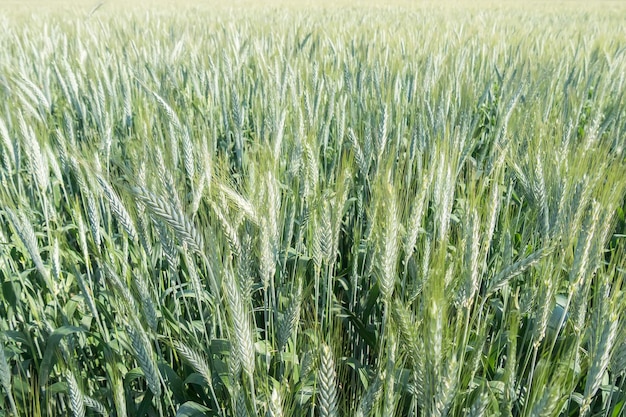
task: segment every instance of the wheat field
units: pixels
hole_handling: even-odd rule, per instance
[[[0,330],[0,416],[590,416],[617,417],[626,414],[626,300],[624,296],[626,203],[626,6],[619,2],[530,4],[507,3],[313,2],[170,3],[0,2]]]

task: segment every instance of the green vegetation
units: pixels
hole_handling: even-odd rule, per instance
[[[623,416],[626,397],[625,197],[626,193],[626,30],[620,5],[610,3],[580,11],[567,5],[534,11],[516,8],[261,8],[122,13],[106,9],[86,13],[0,17],[0,342],[0,416],[460,416]]]

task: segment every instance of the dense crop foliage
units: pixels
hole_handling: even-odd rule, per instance
[[[619,416],[626,400],[626,320],[624,226],[626,110],[626,37],[623,11],[521,10],[322,9],[230,10],[124,14],[105,10],[85,15],[2,18],[0,26],[0,416],[170,415],[271,416],[492,416]]]

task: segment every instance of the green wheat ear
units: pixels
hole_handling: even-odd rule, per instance
[[[66,375],[67,379],[68,391],[70,400],[71,410],[74,417],[85,417],[85,407],[83,395],[80,389],[76,380],[71,371],[67,371]]]
[[[321,350],[320,359],[320,366],[318,371],[319,389],[319,405],[320,415],[326,417],[335,417],[338,415],[337,406],[337,386],[335,365],[332,353],[328,345],[323,345]]]
[[[13,397],[12,390],[12,377],[11,370],[9,366],[5,352],[4,345],[4,341],[2,337],[0,337],[0,383],[4,391],[8,398],[11,410],[13,414],[17,415],[17,408]]]

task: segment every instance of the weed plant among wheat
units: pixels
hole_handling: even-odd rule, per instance
[[[489,8],[269,8],[125,12],[104,8],[93,13],[0,16],[0,381],[0,416],[589,416],[618,417],[626,412],[625,218],[626,172],[626,29],[623,6],[612,4],[578,11],[566,5],[532,11],[519,7]]]

